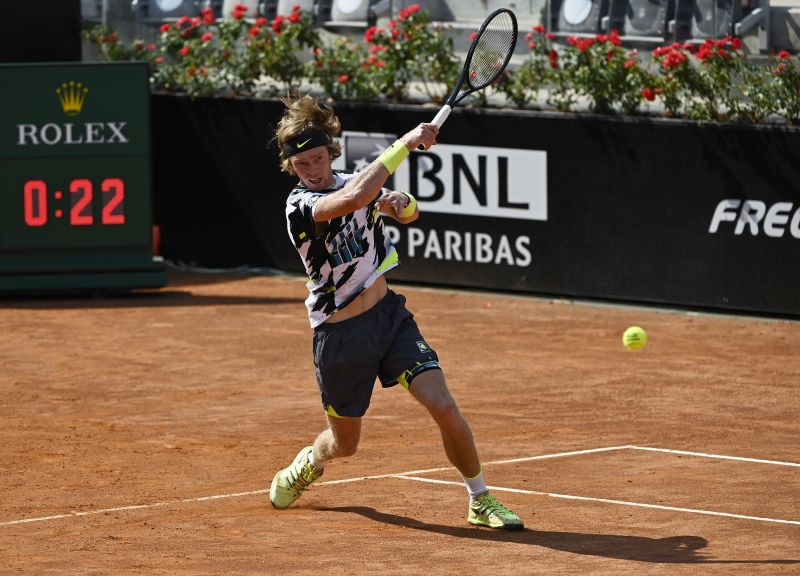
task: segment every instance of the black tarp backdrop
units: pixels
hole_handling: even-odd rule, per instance
[[[446,202],[455,207],[454,188],[460,188],[460,202],[474,207],[453,213],[431,212],[430,161],[417,158],[406,163],[404,185],[417,187],[423,216],[409,227],[398,226],[401,265],[390,277],[406,281],[545,294],[795,315],[800,314],[800,275],[796,264],[800,255],[800,207],[800,130],[792,128],[704,124],[654,119],[633,119],[511,111],[463,109],[451,114],[432,153],[437,155]],[[156,222],[161,224],[165,257],[210,266],[269,266],[296,272],[303,270],[285,232],[284,199],[295,180],[279,171],[275,149],[266,146],[282,109],[280,102],[239,99],[192,99],[167,95],[154,95],[153,116]],[[335,107],[346,131],[399,134],[434,115],[435,107],[340,104]],[[518,206],[528,203],[537,216],[499,217],[497,205]],[[545,168],[514,157],[514,151],[546,153]],[[516,174],[504,183],[501,166]],[[454,165],[461,164],[460,178],[452,179]],[[526,173],[531,184],[519,183]]]
[[[0,21],[0,62],[57,62],[81,60],[81,0],[43,0],[33,1],[27,0],[3,3],[4,13]]]

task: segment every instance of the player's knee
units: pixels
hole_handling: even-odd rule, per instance
[[[461,419],[461,414],[453,398],[449,394],[445,395],[438,395],[430,399],[427,405],[428,410],[437,422],[452,422]]]

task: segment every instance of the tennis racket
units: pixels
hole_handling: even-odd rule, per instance
[[[468,95],[485,88],[494,82],[503,72],[507,66],[515,49],[518,31],[517,21],[513,12],[505,8],[500,8],[492,13],[485,19],[470,45],[460,77],[446,102],[435,116],[432,122],[441,128],[452,109]]]

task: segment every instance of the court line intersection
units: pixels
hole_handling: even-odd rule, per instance
[[[497,486],[489,486],[491,490],[571,500],[678,512],[754,521],[794,525],[800,526],[800,520],[784,519],[744,515],[725,512],[662,505],[548,492]],[[628,445],[621,445],[501,460],[485,462],[483,466],[508,464],[626,450],[635,450],[714,459],[792,467],[800,468],[800,463],[696,452],[663,448]],[[147,509],[183,504],[252,496],[269,493],[269,488],[250,491],[198,497],[85,511],[73,511],[61,514],[4,521],[0,521],[0,527],[38,523],[63,519]],[[453,470],[451,466],[395,473],[366,476],[319,482],[314,486],[318,487],[389,478],[445,485],[463,486],[463,482],[427,478],[420,475]]]

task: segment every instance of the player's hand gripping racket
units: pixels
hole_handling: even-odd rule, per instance
[[[507,66],[515,49],[518,31],[517,21],[513,12],[503,7],[495,11],[485,19],[470,45],[460,77],[446,102],[431,122],[441,127],[449,115],[453,107],[470,94],[483,89],[490,85],[501,75]]]

